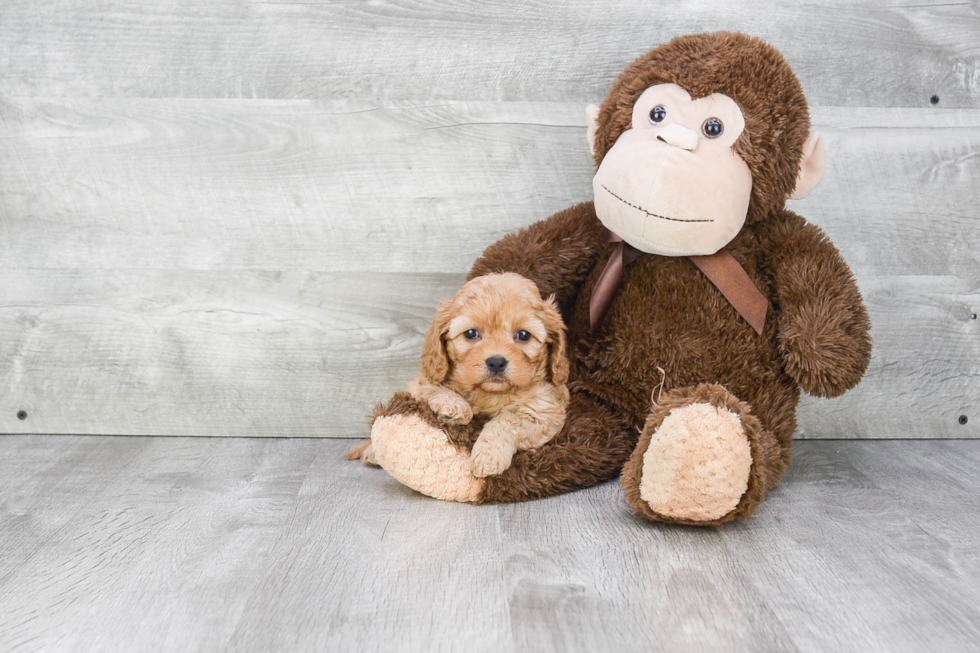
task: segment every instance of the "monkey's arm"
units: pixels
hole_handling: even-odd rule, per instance
[[[787,210],[768,235],[771,240],[776,294],[780,308],[778,328],[779,345],[788,372],[808,394],[835,398],[860,382],[869,362],[871,353],[870,320],[851,271],[836,248],[821,230]]]
[[[507,235],[487,248],[471,269],[468,279],[491,273],[514,272],[534,281],[543,297],[554,294],[559,306],[565,307],[574,299],[577,289],[591,271],[604,248],[605,230],[596,217],[592,203],[588,202],[570,207],[519,231]]]

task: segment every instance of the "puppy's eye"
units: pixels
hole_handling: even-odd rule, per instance
[[[520,330],[515,334],[516,339],[523,342],[530,341],[531,335],[528,331],[524,330]]]
[[[658,124],[662,122],[666,117],[667,113],[666,108],[661,105],[656,105],[651,111],[649,115],[650,121],[651,123]]]
[[[470,340],[474,340],[479,338],[480,334],[478,330],[474,329],[470,329],[466,331],[463,334],[466,339]]]

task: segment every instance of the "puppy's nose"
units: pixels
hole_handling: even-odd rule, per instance
[[[486,359],[486,366],[489,371],[495,374],[500,374],[505,370],[508,364],[508,360],[501,356],[493,356]]]

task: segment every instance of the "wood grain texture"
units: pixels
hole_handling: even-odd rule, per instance
[[[279,270],[465,272],[485,246],[511,230],[590,197],[591,167],[584,134],[584,107],[570,104],[474,103],[382,105],[364,102],[139,100],[60,101],[0,98],[0,135],[11,145],[0,149],[0,217],[5,236],[0,242],[0,258],[6,267],[131,269],[182,269],[247,268]]]
[[[415,374],[424,335],[438,301],[462,283],[463,275],[236,271],[90,271],[81,287],[75,271],[13,271],[6,276],[10,291],[0,309],[0,349],[12,363],[0,370],[0,432],[167,435],[359,437],[367,432],[366,417],[375,402],[404,387]],[[976,292],[951,277],[894,277],[863,288],[873,317],[876,353],[867,377],[858,388],[838,400],[804,399],[799,416],[801,438],[904,438],[977,437],[975,405],[980,356],[976,322],[967,315],[963,295],[976,299]],[[965,426],[957,420],[963,413],[971,417]],[[28,411],[28,420],[16,419],[20,410]]]
[[[476,255],[503,235],[590,196],[592,165],[585,145],[583,104],[599,100],[626,62],[672,35],[724,27],[756,33],[782,49],[800,77],[828,146],[829,170],[820,188],[795,208],[828,232],[851,264],[871,309],[876,346],[868,377],[858,389],[835,401],[803,400],[800,438],[979,437],[976,382],[980,375],[980,229],[980,47],[980,4],[830,2],[758,6],[745,0],[658,6],[652,21],[649,3],[572,0],[568,3],[390,1],[376,2],[143,2],[137,9],[114,0],[4,2],[0,27],[0,381],[0,432],[193,435],[349,436],[363,432],[365,412],[409,380],[435,301],[452,294]]]
[[[417,371],[418,352],[436,306],[446,289],[462,284],[462,275],[411,275],[302,272],[220,271],[89,271],[86,285],[79,287],[75,271],[55,270],[39,275],[34,271],[17,271],[8,277],[12,303],[0,309],[0,339],[10,365],[0,370],[0,430],[14,432],[168,435],[360,437],[367,433],[367,416],[377,401],[404,387]],[[20,410],[28,412],[28,420],[17,420]]]
[[[7,98],[0,107],[2,135],[9,145],[0,150],[0,216],[4,232],[0,252],[5,267],[202,269],[241,268],[346,271],[465,272],[485,247],[504,234],[590,197],[593,166],[586,144],[584,107],[570,103],[441,103],[387,107],[376,103],[251,101],[145,100],[56,101]],[[829,162],[826,177],[808,199],[788,204],[835,238],[860,279],[870,273],[943,275],[978,268],[976,207],[980,201],[980,110],[813,108],[813,125],[826,137]]]
[[[980,13],[976,2],[932,3],[908,0],[883,4],[871,1],[830,0],[758,4],[749,0],[649,4],[646,0],[545,2],[457,0],[307,1],[275,0],[265,2],[149,0],[136,7],[114,0],[7,0],[4,5],[0,68],[5,93],[20,96],[358,99],[596,101],[627,63],[655,45],[680,34],[721,29],[741,30],[765,38],[789,55],[815,104],[922,107],[937,93],[945,106],[975,108],[980,97]]]
[[[139,438],[4,436],[0,443],[0,650],[21,652],[53,650],[260,651],[280,650],[665,651],[975,651],[980,633],[980,555],[976,552],[980,441],[802,442],[784,482],[749,520],[716,531],[659,526],[630,515],[617,482],[563,496],[524,504],[476,507],[432,501],[401,486],[381,471],[340,457],[352,441],[246,438]]]
[[[1,276],[0,281],[0,432],[204,435],[350,436],[362,432],[367,411],[410,379],[435,302],[452,294],[478,252],[498,237],[588,196],[591,174],[580,107],[566,103],[453,103],[388,107],[348,102],[129,100],[73,102],[6,99],[2,126],[12,147],[0,151]],[[977,437],[976,380],[980,374],[980,322],[970,319],[980,305],[980,225],[975,208],[980,206],[980,112],[942,109],[867,109],[816,107],[813,121],[828,141],[829,173],[813,195],[792,207],[827,231],[853,267],[871,310],[876,345],[871,370],[860,388],[835,401],[805,400],[800,413],[800,437]]]

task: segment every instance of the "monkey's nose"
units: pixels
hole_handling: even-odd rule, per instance
[[[692,152],[698,146],[698,134],[693,131],[675,123],[671,123],[663,127],[657,135],[657,139],[666,143]]]
[[[501,356],[493,356],[486,359],[485,363],[488,370],[494,374],[500,374],[505,370],[508,364],[508,360]]]

